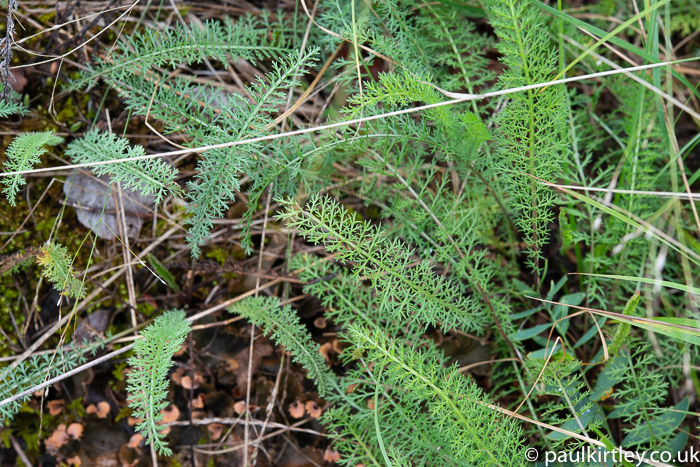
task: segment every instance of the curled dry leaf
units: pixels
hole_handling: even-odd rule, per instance
[[[171,423],[178,420],[180,416],[180,411],[176,405],[171,404],[170,406],[165,409],[161,410],[160,413],[163,414],[163,419],[158,423],[163,424]]]
[[[306,402],[305,407],[306,411],[312,418],[317,419],[322,415],[322,410],[318,404],[314,401],[311,400]]]
[[[45,447],[49,453],[53,455],[57,454],[58,450],[69,442],[70,438],[66,431],[66,424],[60,424],[50,437],[44,440]]]
[[[337,451],[332,450],[330,447],[327,447],[324,453],[323,457],[324,461],[332,462],[336,462],[340,460],[340,453]]]
[[[75,466],[79,467],[82,465],[82,461],[78,455],[66,459],[66,464],[70,466]]]
[[[47,407],[51,416],[55,416],[59,414],[63,411],[65,404],[66,403],[62,400],[53,400],[46,403]]]
[[[327,363],[330,362],[330,352],[332,348],[332,344],[329,342],[327,342],[321,345],[319,350],[322,355],[323,355],[324,359]]]
[[[184,375],[185,371],[183,368],[177,368],[175,372],[171,375],[171,379],[174,383],[178,385],[182,385],[182,379]]]
[[[86,412],[88,414],[97,414],[98,418],[103,419],[107,417],[111,410],[109,403],[105,401],[100,401],[97,405],[91,404],[87,407]]]
[[[241,400],[242,401],[238,401],[234,404],[233,408],[237,415],[241,415],[245,412],[246,408],[246,404],[245,401]]]
[[[297,400],[288,406],[288,411],[293,418],[298,419],[303,417],[305,412],[305,409],[304,404]]]
[[[141,434],[137,433],[132,436],[127,444],[128,448],[134,449],[138,448],[141,444],[143,440],[143,436]]]
[[[338,354],[342,354],[343,350],[343,349],[338,339],[333,339],[332,342],[332,347],[334,351]]]
[[[327,321],[325,317],[319,317],[314,320],[314,326],[319,329],[325,329],[327,326]]]
[[[72,439],[79,440],[82,436],[84,430],[83,426],[79,423],[71,423],[68,427],[66,431],[66,432]]]
[[[199,373],[195,373],[194,380],[194,384],[192,383],[192,379],[190,375],[186,375],[182,376],[180,385],[184,388],[188,390],[192,389],[196,389],[200,387],[204,382],[203,376]]]
[[[188,403],[188,407],[199,409],[203,409],[206,402],[206,397],[204,394],[200,394],[190,402],[192,404]]]
[[[223,432],[224,427],[222,424],[216,423],[212,423],[207,426],[208,431],[211,433],[211,440],[214,441],[218,440],[221,436]]]

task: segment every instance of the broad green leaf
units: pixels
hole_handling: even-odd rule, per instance
[[[521,330],[511,334],[507,337],[512,341],[520,341],[525,340],[537,335],[542,332],[551,328],[551,324],[540,324],[542,325],[537,325],[531,328]]]

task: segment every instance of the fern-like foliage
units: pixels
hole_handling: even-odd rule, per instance
[[[566,144],[561,135],[564,129],[566,114],[566,96],[561,86],[551,86],[542,90],[531,90],[511,95],[510,99],[497,118],[499,125],[497,163],[505,182],[512,206],[522,214],[517,222],[529,247],[529,262],[534,271],[539,271],[538,262],[542,257],[541,249],[549,238],[548,225],[555,217],[551,209],[555,202],[555,195],[551,189],[541,185],[536,177],[553,183],[561,172],[562,152]],[[508,68],[499,78],[499,87],[504,88],[514,88],[551,80],[558,63],[538,11],[529,6],[529,0],[488,0],[486,3],[491,23],[500,39],[498,50],[503,54],[502,61]]]
[[[305,283],[304,291],[318,298],[327,310],[325,316],[343,329],[351,323],[357,323],[369,328],[383,331],[388,334],[412,343],[418,342],[425,329],[423,324],[417,320],[402,321],[397,315],[390,315],[381,313],[380,298],[375,295],[371,288],[365,286],[345,268],[330,262],[316,259],[309,255],[303,254],[295,257],[292,263],[292,269],[302,269],[298,277]],[[339,334],[346,339],[347,335],[343,331]]]
[[[239,173],[260,169],[256,159],[264,157],[259,146],[253,145],[208,151],[198,165],[200,176],[198,182],[188,182],[188,189],[192,202],[187,208],[193,215],[188,221],[191,227],[188,242],[192,249],[193,256],[199,256],[200,246],[204,244],[213,225],[212,220],[221,217],[227,208],[226,202],[235,200],[235,194],[239,187],[238,179]],[[276,111],[276,106],[284,104],[286,95],[284,91],[298,83],[297,77],[305,68],[314,64],[317,50],[291,53],[284,59],[274,63],[272,72],[267,75],[265,81],[261,78],[247,89],[254,100],[250,102],[237,94],[231,95],[223,110],[227,117],[228,128],[218,128],[215,134],[210,135],[218,142],[224,140],[234,141],[248,137],[259,136],[267,132],[266,125],[272,121],[269,114]]]
[[[526,462],[521,431],[514,419],[499,415],[497,411],[488,407],[489,402],[478,387],[469,381],[454,367],[447,369],[438,364],[427,363],[421,353],[398,345],[384,334],[370,331],[360,326],[351,325],[349,331],[355,344],[355,354],[367,355],[367,361],[374,364],[375,371],[383,367],[384,384],[404,392],[410,397],[426,402],[436,428],[451,445],[455,457],[475,465],[525,466]]]
[[[34,132],[21,134],[14,139],[6,150],[6,160],[3,166],[6,172],[11,172],[31,170],[36,165],[41,162],[41,155],[47,152],[46,146],[53,146],[62,143],[64,139],[56,135],[50,131],[45,132]],[[2,183],[6,186],[3,190],[8,200],[12,206],[16,206],[15,197],[19,190],[26,182],[22,174],[15,174],[15,175],[3,177]]]
[[[76,298],[81,298],[84,294],[83,285],[81,281],[76,278],[76,272],[72,265],[73,260],[68,254],[66,247],[55,243],[49,243],[40,249],[37,253],[37,262],[42,268],[42,274],[53,284],[55,289],[64,295]]]
[[[118,53],[111,56],[109,60],[98,59],[97,65],[81,72],[81,77],[71,82],[71,89],[92,87],[100,77],[104,77],[109,81],[120,81],[135,72],[144,73],[155,67],[174,67],[183,63],[191,64],[203,62],[206,58],[213,58],[224,63],[242,58],[252,62],[280,55],[288,51],[286,30],[278,24],[272,24],[269,13],[257,16],[248,15],[235,22],[226,17],[223,22],[211,20],[204,23],[201,27],[197,25],[177,25],[173,28],[162,30],[147,27],[145,31],[120,36],[122,43]]]
[[[113,182],[122,184],[133,191],[137,191],[144,196],[153,194],[157,204],[168,193],[180,194],[180,187],[174,182],[178,171],[162,159],[146,159],[130,162],[122,162],[113,164],[97,165],[91,170],[98,175],[109,174]],[[97,129],[87,132],[82,138],[69,143],[66,152],[76,164],[84,163],[107,162],[111,160],[140,157],[145,155],[144,147],[137,145],[132,147],[127,139],[119,137],[111,133],[100,133]]]
[[[327,251],[335,254],[339,262],[352,264],[355,277],[369,280],[379,295],[379,313],[394,314],[404,319],[410,316],[428,324],[440,324],[446,329],[454,328],[478,332],[481,326],[481,316],[478,312],[478,303],[464,295],[459,284],[434,273],[429,261],[416,261],[411,252],[401,241],[389,239],[381,229],[356,219],[349,211],[330,198],[312,196],[304,209],[292,201],[279,201],[286,205],[286,211],[277,217],[287,221],[290,227],[298,229],[307,240],[315,244],[323,243]]]
[[[15,99],[5,99],[0,101],[0,118],[5,118],[11,115],[22,115],[27,114],[28,110],[23,104],[23,103]]]
[[[15,367],[9,366],[0,370],[0,400],[4,400],[42,383],[48,378],[53,378],[84,363],[88,354],[94,354],[105,342],[98,340],[85,347],[79,347],[72,343],[68,348],[59,347],[55,353],[46,353],[32,356]],[[18,412],[23,404],[33,396],[28,395],[0,407],[0,426],[7,426]]]
[[[321,397],[330,394],[332,390],[338,389],[337,378],[326,365],[320,351],[320,346],[312,340],[308,332],[300,322],[298,317],[289,305],[281,306],[277,297],[252,297],[231,305],[226,309],[231,313],[239,314],[263,329],[266,335],[271,335],[276,344],[280,345],[292,353],[295,362],[301,363],[308,372],[308,377],[315,381]]]
[[[670,412],[661,406],[668,393],[668,383],[665,379],[663,372],[659,371],[654,362],[655,358],[648,345],[632,340],[629,345],[635,350],[630,354],[624,353],[624,358],[620,358],[618,364],[611,367],[611,379],[622,382],[615,389],[616,397],[620,400],[614,411],[607,416],[612,419],[621,419],[631,427],[625,429],[626,435],[621,444],[626,447],[635,448],[646,446],[660,450],[666,447],[673,436],[676,428],[664,415]]]
[[[129,358],[128,362],[132,370],[128,376],[129,407],[133,410],[133,416],[144,420],[136,426],[136,430],[142,434],[147,444],[151,444],[158,453],[168,456],[173,453],[164,440],[166,435],[161,432],[166,428],[158,424],[164,418],[160,412],[170,404],[167,399],[169,382],[167,378],[168,370],[173,366],[172,357],[181,346],[190,330],[190,323],[186,321],[184,311],[175,310],[166,313],[157,318],[154,322],[140,333],[143,338],[138,340],[134,344],[135,355]]]

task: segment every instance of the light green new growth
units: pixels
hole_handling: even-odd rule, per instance
[[[616,355],[624,344],[631,331],[631,324],[623,322],[620,322],[609,350],[610,355]],[[623,315],[628,316],[633,316],[641,297],[639,290],[629,299],[624,308]]]
[[[292,353],[295,362],[301,363],[308,372],[308,377],[314,380],[322,397],[329,394],[333,389],[337,389],[338,385],[336,378],[326,365],[320,351],[320,345],[314,342],[305,327],[300,323],[299,318],[289,305],[281,306],[277,297],[252,297],[231,305],[226,309],[231,313],[239,314],[247,319],[257,326],[263,328],[266,336],[271,334],[276,344],[281,346]]]
[[[119,183],[133,191],[139,191],[142,196],[153,194],[157,204],[169,193],[180,195],[182,191],[175,181],[177,169],[161,159],[147,159],[130,162],[124,162],[112,164],[98,165],[90,169],[99,176],[106,174],[110,175],[112,182]],[[101,133],[97,130],[90,130],[81,139],[75,140],[68,145],[66,152],[75,164],[101,162],[120,159],[140,157],[145,155],[144,147],[137,145],[132,147],[127,139],[119,137],[111,133]]]
[[[166,435],[162,432],[166,427],[159,424],[163,417],[161,411],[169,405],[167,398],[169,381],[167,377],[168,371],[173,365],[172,357],[183,343],[190,330],[190,323],[185,320],[185,311],[176,310],[167,312],[159,317],[149,326],[140,333],[143,338],[134,343],[134,355],[128,359],[131,371],[128,375],[128,402],[135,418],[144,420],[136,425],[136,430],[142,434],[147,444],[151,444],[159,454],[169,456],[173,453],[164,440]]]
[[[37,263],[43,267],[42,274],[53,284],[55,289],[64,295],[76,298],[81,298],[84,294],[83,286],[82,282],[75,277],[76,272],[72,265],[72,258],[68,255],[66,247],[54,243],[50,243],[40,249],[37,255]]]
[[[335,253],[339,263],[352,263],[355,277],[370,281],[379,296],[378,311],[406,319],[410,317],[426,324],[441,325],[446,329],[479,330],[481,325],[476,312],[479,306],[475,300],[464,296],[455,282],[434,273],[429,261],[416,261],[409,249],[400,240],[391,240],[381,229],[361,221],[333,199],[314,195],[303,209],[293,201],[277,200],[287,208],[277,219],[287,221],[290,228],[298,229],[307,240],[315,244],[322,243],[328,252]]]
[[[6,150],[6,160],[3,167],[6,172],[12,172],[27,171],[32,169],[41,162],[41,155],[47,152],[46,146],[53,146],[63,142],[63,138],[57,136],[50,131],[37,133],[35,132],[21,134],[14,139]],[[22,174],[15,174],[15,175],[3,177],[2,182],[5,186],[3,190],[8,200],[12,206],[16,206],[15,197],[19,190],[26,182]]]

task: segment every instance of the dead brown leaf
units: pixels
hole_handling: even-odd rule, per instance
[[[175,352],[174,356],[178,357],[181,356],[187,351],[189,344],[185,343]],[[192,343],[194,347],[195,342],[193,338]]]
[[[338,354],[342,354],[343,350],[343,349],[338,339],[333,339],[332,342],[332,347],[334,351]]]
[[[63,412],[63,410],[65,405],[65,401],[61,400],[53,400],[46,403],[47,407],[51,416],[55,416]]]
[[[71,423],[68,427],[66,431],[67,434],[73,439],[78,440],[82,437],[84,429],[83,426],[79,423]]]
[[[172,404],[167,408],[160,411],[160,413],[163,414],[163,419],[158,423],[163,424],[171,423],[178,420],[180,416],[180,410],[176,405]]]
[[[312,418],[317,419],[322,415],[322,410],[318,404],[314,401],[311,400],[306,402],[305,407],[306,411]]]
[[[199,373],[195,372],[194,381],[194,385],[193,385],[191,376],[189,375],[182,376],[181,380],[181,384],[183,388],[188,390],[193,389],[198,389],[204,382],[203,376]]]
[[[242,401],[238,401],[234,404],[233,408],[237,415],[241,415],[245,412],[246,408],[246,404],[245,401],[241,400]]]
[[[293,418],[298,419],[303,417],[305,412],[305,409],[304,404],[297,400],[288,406],[288,411]]]
[[[171,380],[176,384],[178,385],[182,385],[182,378],[185,374],[185,370],[184,369],[179,367],[176,370],[171,376]]]
[[[137,433],[132,436],[127,444],[128,448],[135,449],[140,446],[143,440],[143,436],[141,434]]]
[[[204,394],[200,394],[190,402],[192,403],[187,405],[192,408],[200,409],[204,408],[204,406],[206,402],[206,397]]]
[[[327,326],[327,321],[325,317],[319,317],[314,320],[314,326],[319,329],[325,329]]]
[[[223,432],[224,427],[222,424],[216,423],[212,423],[207,426],[208,431],[211,433],[211,440],[214,441],[218,440],[221,436]]]
[[[332,344],[329,342],[327,342],[321,345],[319,350],[322,355],[323,355],[324,359],[327,363],[330,362],[330,352],[332,348]]]

